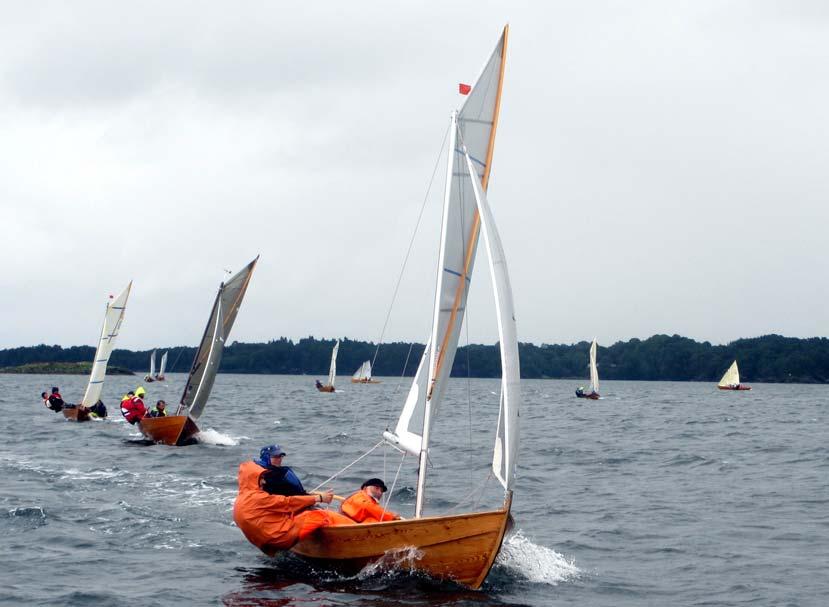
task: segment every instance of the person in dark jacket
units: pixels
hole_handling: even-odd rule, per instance
[[[158,400],[156,406],[151,409],[147,416],[152,418],[157,417],[167,417],[166,408],[166,402],[163,400]]]
[[[51,392],[47,399],[48,403],[48,407],[52,410],[56,412],[60,412],[64,407],[65,403],[59,391],[59,387],[52,387]]]

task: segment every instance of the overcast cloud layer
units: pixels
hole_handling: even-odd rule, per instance
[[[198,343],[224,269],[236,271],[256,255],[262,255],[231,338],[258,342],[284,335],[377,339],[435,165],[451,111],[461,103],[456,84],[473,81],[508,21],[510,26],[507,72],[489,196],[510,266],[521,341],[555,343],[597,338],[602,343],[660,333],[677,333],[717,343],[773,332],[794,336],[826,335],[829,126],[829,8],[823,2],[586,2],[564,3],[212,2],[119,4],[106,2],[4,4],[0,30],[0,296],[0,348],[41,343],[95,344],[107,295],[135,281],[118,347],[133,348]],[[385,340],[425,340],[431,316],[442,188],[439,177],[432,189]],[[480,257],[470,304],[468,341],[492,343],[498,338],[484,257]]]

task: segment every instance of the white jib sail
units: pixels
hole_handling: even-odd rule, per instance
[[[97,348],[88,384],[81,404],[88,407],[96,404],[100,398],[105,378],[107,365],[123,320],[127,301],[130,293],[132,281],[128,286],[115,298],[107,304],[104,322]]]
[[[401,414],[393,433],[384,432],[384,438],[390,443],[398,446],[410,454],[416,456],[420,454],[422,445],[424,416],[428,375],[427,367],[430,356],[431,344],[428,339]]]
[[[328,385],[334,386],[336,375],[336,361],[340,342],[337,340],[333,349],[332,354],[329,373],[328,381]]]
[[[503,246],[488,203],[477,175],[473,175],[472,183],[481,219],[481,227],[488,258],[495,299],[502,370],[502,384],[499,413],[492,465],[493,471],[506,490],[511,490],[514,482],[519,439],[520,377],[520,368],[516,324],[511,285]],[[466,158],[470,173],[475,172],[471,159],[467,153]]]
[[[165,351],[161,358],[160,364],[160,368],[158,373],[158,377],[162,377],[165,375],[166,365],[168,353],[166,352]]]
[[[368,359],[364,364],[365,365],[364,374],[364,379],[368,380],[369,382],[372,378],[372,368],[371,363]]]
[[[597,342],[594,337],[590,350],[590,390],[595,393],[599,394],[599,379],[596,360],[597,350]]]
[[[151,354],[150,363],[150,370],[148,375],[151,379],[152,378],[156,377],[156,366],[155,364],[156,350],[154,349]]]
[[[723,387],[735,385],[739,385],[740,381],[739,370],[738,371],[737,361],[735,360],[723,376],[718,385]]]

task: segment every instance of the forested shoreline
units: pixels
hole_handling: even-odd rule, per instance
[[[734,359],[738,360],[743,382],[829,383],[829,338],[794,338],[772,335],[737,340],[725,345],[714,345],[679,336],[656,335],[643,340],[635,338],[598,349],[599,371],[603,380],[717,381]],[[327,375],[334,340],[308,337],[296,341],[282,338],[263,343],[233,343],[225,348],[219,371],[227,373]],[[588,341],[570,345],[520,343],[521,373],[523,378],[587,379]],[[37,363],[71,363],[91,361],[95,349],[89,346],[39,345],[0,350],[0,368]],[[424,345],[397,342],[381,344],[374,365],[374,374],[378,376],[400,376],[413,375],[423,351]],[[459,347],[453,369],[454,376],[500,377],[500,357],[498,345],[471,345]],[[343,338],[338,359],[339,374],[351,374],[365,360],[374,358],[377,347],[374,343]],[[136,351],[116,349],[112,354],[109,364],[142,373],[148,370],[150,350]],[[195,352],[195,347],[158,347],[159,352],[168,351],[168,372],[188,372]]]

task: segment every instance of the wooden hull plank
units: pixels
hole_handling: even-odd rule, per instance
[[[151,418],[144,418],[139,423],[139,429],[145,436],[154,442],[174,446],[181,446],[192,442],[192,438],[199,430],[196,424],[189,416],[183,415],[170,416]]]

